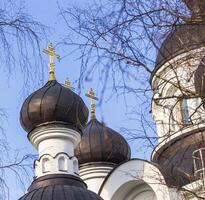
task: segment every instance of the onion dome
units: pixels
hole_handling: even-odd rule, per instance
[[[192,18],[197,18],[204,17],[205,13],[205,4],[204,0],[184,0],[184,1],[189,9],[191,10],[192,14]]]
[[[88,110],[81,97],[74,93],[71,86],[69,80],[66,81],[65,85],[62,85],[56,81],[55,76],[55,72],[54,68],[55,64],[54,62],[54,58],[59,58],[59,55],[55,54],[55,50],[51,43],[47,48],[42,51],[50,56],[50,62],[49,64],[50,68],[49,73],[50,75],[49,80],[44,86],[27,97],[22,106],[20,114],[20,120],[21,124],[25,131],[29,132],[39,126],[52,123],[57,124],[62,124],[68,126],[73,129],[75,129],[81,133],[82,129],[86,124],[88,116]]]
[[[191,50],[199,48],[205,45],[205,15],[204,17],[205,12],[205,1],[199,0],[184,0],[187,6],[191,11],[192,12],[192,16],[190,20],[185,24],[177,26],[175,26],[174,30],[169,34],[161,46],[157,57],[156,63],[156,67],[153,73],[164,64],[164,63],[180,54],[188,52]]]
[[[83,129],[83,134],[81,142],[79,144],[75,150],[75,154],[78,159],[79,163],[82,164],[93,162],[110,162],[116,164],[118,164],[126,161],[130,159],[131,155],[130,147],[129,146],[126,140],[117,132],[105,126],[105,124],[101,123],[96,119],[91,119],[84,130]]]
[[[83,128],[86,124],[88,116],[88,110],[81,97],[74,93],[73,91],[57,82],[56,79],[52,81],[48,81],[44,86],[27,97],[22,106],[20,114],[20,120],[21,124],[25,131],[30,132],[35,128],[39,126],[44,124],[57,123],[64,124],[68,126],[81,132]]]
[[[27,191],[29,192],[19,199],[20,200],[103,200],[102,198],[93,192],[87,190],[86,185],[80,178],[70,175],[62,175],[58,174],[60,175],[48,175],[35,180]]]
[[[78,159],[79,163],[82,164],[93,162],[108,162],[116,164],[129,160],[131,156],[131,153],[130,148],[126,140],[117,132],[108,127],[106,127],[104,123],[101,123],[96,119],[95,114],[95,107],[94,100],[98,100],[98,99],[95,95],[92,89],[91,89],[87,96],[90,97],[91,101],[91,119],[84,130],[83,131],[83,135],[81,141],[75,150],[75,154]]]

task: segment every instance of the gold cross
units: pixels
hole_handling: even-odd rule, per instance
[[[90,98],[91,102],[91,119],[95,119],[95,100],[98,100],[98,97],[96,97],[94,92],[92,88],[91,87],[90,91],[85,95]]]
[[[66,87],[73,91],[75,89],[72,85],[69,79],[67,78],[66,77],[65,84],[64,83],[65,87]]]
[[[50,78],[49,76],[49,81],[51,81],[55,80],[55,70],[54,66],[55,68],[54,58],[58,58],[59,60],[60,56],[61,55],[55,54],[55,49],[52,44],[53,43],[50,43],[47,48],[48,49],[43,49],[43,52],[49,55],[50,62],[49,63],[50,71],[49,69]]]

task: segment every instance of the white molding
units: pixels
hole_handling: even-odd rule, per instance
[[[97,164],[93,163],[92,165],[88,165],[84,167],[79,170],[79,174],[82,179],[87,185],[89,190],[94,191],[92,192],[98,193],[99,189],[101,186],[101,185],[109,173],[114,167],[114,165],[112,166],[108,164],[104,163],[99,163],[101,164],[95,163]]]
[[[191,57],[192,59],[198,56],[194,56],[194,54],[198,54],[196,55],[203,54],[204,56],[205,52],[204,54],[205,50],[205,47],[201,47],[196,49],[191,50],[188,52],[183,53],[178,55],[173,58],[172,58],[169,60],[168,60],[161,66],[156,70],[154,75],[153,76],[151,84],[153,86],[155,85],[155,81],[158,79],[157,76],[159,74],[165,71],[165,69],[171,65],[175,65],[176,62],[182,62],[187,59],[190,55],[192,55]]]
[[[200,129],[205,129],[205,123],[201,123],[203,124],[199,124],[193,125],[189,127],[183,129],[169,136],[165,136],[166,138],[156,146],[152,153],[151,157],[152,161],[155,156],[157,156],[158,157],[163,150],[167,148],[170,144],[170,143],[174,143],[177,140],[181,138],[183,138],[192,134],[193,134],[193,131],[200,132]]]
[[[69,157],[67,154],[63,153],[59,153],[54,157],[50,155],[46,154],[40,157],[41,158],[37,160],[36,159],[34,163],[35,169],[35,174],[37,178],[38,178],[45,175],[52,174],[65,174],[78,175],[78,161],[76,157]],[[77,162],[77,168],[73,166],[75,166],[74,162]],[[44,162],[46,159],[47,163]],[[61,159],[63,158],[63,159],[61,163]]]
[[[37,148],[38,148],[40,142],[41,142],[44,140],[52,138],[61,138],[66,140],[70,140],[74,145],[75,148],[77,145],[81,140],[81,134],[76,131],[75,130],[63,127],[47,127],[49,128],[41,129],[34,129],[29,135],[29,139],[32,144]]]

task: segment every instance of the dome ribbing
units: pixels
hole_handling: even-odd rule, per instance
[[[21,124],[25,131],[30,132],[35,128],[43,124],[57,123],[64,124],[68,126],[73,129],[75,129],[80,132],[81,132],[87,121],[88,115],[88,110],[81,97],[76,94],[71,90],[63,86],[55,80],[49,81],[41,88],[30,95],[24,102],[21,109],[20,116],[20,120]]]
[[[120,134],[113,130],[107,127],[102,123],[101,123],[96,119],[91,119],[84,130],[83,129],[83,134],[82,139],[80,143],[75,150],[75,154],[78,159],[80,164],[83,164],[91,162],[110,162],[116,164],[120,164],[118,163],[124,162],[130,159],[130,148],[126,140]]]

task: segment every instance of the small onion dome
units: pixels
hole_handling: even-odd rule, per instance
[[[83,128],[86,124],[88,116],[88,110],[86,106],[81,97],[74,93],[73,91],[57,82],[56,79],[52,81],[48,81],[44,86],[27,97],[22,106],[20,114],[20,120],[21,124],[25,131],[29,132],[40,125],[47,124],[55,123],[64,124],[69,127],[76,130],[81,132]]]
[[[116,164],[126,161],[130,159],[131,153],[130,148],[126,140],[120,134],[113,130],[107,127],[102,123],[101,123],[96,119],[95,118],[90,120],[83,132],[82,140],[81,141],[75,150],[75,154],[78,159],[79,163],[82,164],[93,162],[110,162]]]
[[[102,198],[93,192],[87,190],[85,183],[79,178],[75,177],[71,175],[62,175],[58,174],[60,175],[48,175],[40,178],[34,181],[29,189],[27,194],[26,194],[18,200],[103,200]]]

